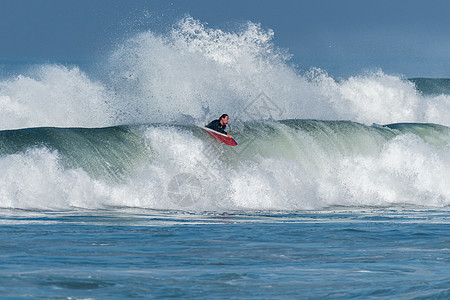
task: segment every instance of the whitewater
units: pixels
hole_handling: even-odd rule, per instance
[[[165,33],[141,32],[117,45],[112,51],[85,69],[76,65],[46,64],[19,65],[0,75],[0,245],[2,265],[0,294],[14,298],[230,298],[345,298],[449,298],[448,211],[450,203],[450,118],[450,92],[448,79],[409,78],[375,69],[346,78],[334,78],[319,68],[304,69],[292,64],[290,52],[274,45],[274,32],[250,21],[233,32],[211,27],[187,15]],[[228,130],[239,143],[235,148],[219,144],[200,128],[225,112],[230,115]]]
[[[165,35],[157,35],[149,31],[139,34],[118,47],[106,60],[102,76],[91,77],[76,66],[38,65],[15,77],[3,79],[0,84],[1,174],[1,208],[46,209],[97,208],[110,206],[164,209],[222,210],[244,209],[283,210],[316,209],[333,206],[385,206],[405,204],[446,207],[450,200],[445,181],[449,170],[448,137],[449,94],[434,94],[430,83],[420,92],[413,81],[378,71],[337,81],[317,68],[302,73],[289,63],[289,54],[272,44],[273,32],[263,30],[260,25],[251,23],[239,32],[225,32],[219,29],[211,29],[189,16],[180,21]],[[236,150],[216,145],[195,127],[204,125],[224,112],[231,116],[231,131],[241,144]],[[173,203],[167,190],[169,183],[179,174],[190,174],[198,181],[201,195],[187,208]],[[392,123],[414,123],[401,126]]]

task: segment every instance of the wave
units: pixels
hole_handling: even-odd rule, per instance
[[[125,207],[135,207],[155,209],[177,209],[194,211],[265,210],[294,210],[321,209],[338,206],[381,207],[408,205],[431,207],[447,207],[450,203],[450,190],[446,182],[450,167],[450,157],[448,149],[450,135],[448,127],[432,124],[397,124],[369,126],[349,121],[291,120],[256,122],[245,122],[233,130],[233,135],[239,142],[239,147],[228,147],[217,143],[197,126],[142,125],[91,129],[71,128],[33,128],[21,130],[9,130],[0,132],[1,147],[0,166],[2,170],[0,177],[0,204],[4,208],[39,209],[57,209]]]
[[[89,74],[78,67],[48,64],[17,70],[17,75],[0,77],[0,208],[57,209],[120,207],[138,207],[158,209],[217,210],[286,210],[319,209],[335,206],[388,206],[405,204],[446,207],[450,198],[445,181],[449,169],[448,136],[450,101],[446,79],[408,79],[379,70],[344,78],[333,78],[321,69],[300,70],[292,64],[289,53],[273,44],[274,31],[249,21],[234,31],[210,28],[205,24],[188,16],[177,22],[167,33],[142,32],[123,42],[98,62],[95,74]],[[231,149],[215,144],[196,126],[205,124],[223,113],[231,116],[231,131],[240,144]]]

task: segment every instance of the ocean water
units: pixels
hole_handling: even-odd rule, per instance
[[[236,212],[227,214],[207,213],[196,214],[177,211],[154,211],[141,209],[67,212],[46,212],[2,211],[1,238],[2,263],[0,292],[4,298],[99,298],[248,298],[252,299],[271,298],[301,299],[338,298],[449,299],[449,286],[448,212],[437,210],[425,210],[396,208],[387,210],[367,209],[331,211],[285,212]]]
[[[11,63],[0,69],[0,143],[0,297],[9,298],[226,298],[329,298],[448,299],[450,295],[449,249],[450,161],[450,91],[448,79],[407,78],[378,71],[337,79],[318,69],[302,71],[291,65],[289,53],[273,44],[273,32],[250,22],[234,33],[212,28],[187,16],[165,33],[142,32],[119,45],[88,69],[75,65]],[[227,112],[231,119],[229,131],[239,144],[236,148],[219,144],[198,127]]]

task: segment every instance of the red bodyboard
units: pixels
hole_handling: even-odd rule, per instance
[[[227,136],[227,135],[221,133],[209,128],[205,127],[200,127],[204,130],[209,134],[220,142],[226,145],[233,146],[237,146],[237,142],[232,138]]]

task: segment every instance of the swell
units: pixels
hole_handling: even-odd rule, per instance
[[[416,88],[422,95],[426,96],[430,96],[443,94],[446,95],[450,95],[450,78],[412,78],[408,80],[413,82]]]

